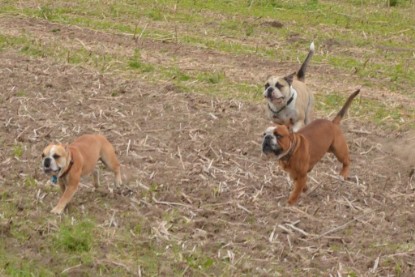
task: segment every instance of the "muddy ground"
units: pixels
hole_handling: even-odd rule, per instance
[[[183,93],[171,83],[155,85],[142,79],[115,73],[100,74],[92,68],[65,64],[46,58],[30,58],[11,48],[0,53],[0,142],[0,190],[3,198],[15,212],[8,216],[8,211],[0,211],[1,237],[4,249],[16,256],[52,268],[57,274],[70,266],[52,257],[48,242],[64,218],[90,218],[98,225],[98,243],[103,250],[96,254],[91,265],[81,265],[64,273],[73,276],[98,273],[97,264],[116,259],[106,267],[120,267],[132,276],[151,272],[137,258],[146,241],[164,247],[156,262],[158,275],[171,276],[179,271],[185,275],[249,275],[318,276],[355,274],[359,276],[408,276],[415,271],[414,234],[415,181],[409,176],[413,165],[401,161],[413,156],[413,136],[409,133],[396,133],[371,124],[362,119],[349,117],[341,123],[348,141],[352,160],[351,173],[356,181],[340,181],[337,174],[341,167],[332,155],[327,155],[309,175],[309,190],[294,207],[286,204],[292,183],[274,161],[261,157],[261,134],[270,123],[265,117],[264,103],[251,103],[234,100],[223,100],[195,93]],[[46,185],[48,178],[40,169],[41,150],[51,141],[67,143],[83,133],[104,133],[114,145],[123,167],[124,185],[111,194],[107,186],[112,186],[112,175],[101,169],[101,189],[94,190],[90,178],[83,178],[80,189],[62,217],[49,214],[59,195],[58,188]],[[227,76],[239,76],[239,66],[257,64],[245,69],[253,80],[264,75],[262,61],[254,57],[228,56],[204,49],[182,50],[190,61],[211,60],[210,67],[231,60]],[[214,262],[202,271],[189,265],[189,261],[172,258],[168,245],[176,245],[186,254],[194,252],[200,257],[210,257]],[[115,238],[124,233],[131,245],[137,240],[136,256],[125,250],[127,258],[112,253],[122,252],[122,246],[111,242],[110,232]],[[144,48],[160,53],[172,51],[174,45],[146,40]],[[309,83],[312,88],[320,87],[318,74],[329,70],[311,65]],[[29,236],[27,240],[17,239],[12,230],[24,227]],[[134,236],[134,227],[139,222],[144,225],[145,235]],[[107,39],[109,46],[119,39],[118,47],[127,39],[113,35]],[[70,28],[69,35],[86,35],[81,29]],[[29,29],[42,23],[36,22],[23,27]],[[96,42],[107,43],[97,33]],[[364,88],[361,97],[351,108],[366,97]],[[22,155],[16,155],[17,147],[23,147]]]

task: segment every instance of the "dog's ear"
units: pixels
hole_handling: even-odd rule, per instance
[[[284,80],[291,86],[293,81],[294,75],[295,77],[296,72],[293,73],[284,77]]]
[[[69,144],[67,143],[63,144],[61,144],[63,147],[66,153],[67,152],[69,151]]]
[[[70,144],[66,143],[63,145],[65,150],[67,161],[68,162],[72,160],[72,153],[69,147],[69,145]]]

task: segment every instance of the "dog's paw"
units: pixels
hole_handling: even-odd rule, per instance
[[[347,177],[346,180],[351,182],[358,183],[359,183],[359,178],[357,176],[353,176],[351,177]]]
[[[347,178],[341,175],[340,176],[339,174],[338,179],[343,182],[346,180],[347,180]]]
[[[51,213],[56,214],[61,214],[63,212],[63,208],[58,207],[54,207],[51,211]]]
[[[291,205],[297,204],[296,203],[298,198],[296,197],[290,197],[288,200],[288,204]]]

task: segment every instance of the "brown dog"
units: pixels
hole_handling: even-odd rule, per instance
[[[43,150],[42,159],[42,166],[45,173],[52,175],[52,183],[58,181],[63,193],[57,205],[50,212],[58,214],[62,213],[68,202],[70,202],[78,188],[81,176],[88,175],[93,173],[93,183],[96,188],[99,184],[98,173],[95,169],[97,161],[100,159],[108,168],[114,172],[115,176],[115,182],[118,187],[121,183],[120,165],[118,161],[112,144],[102,135],[83,135],[76,139],[72,144],[65,146],[61,144],[50,144]]]
[[[314,53],[314,43],[311,43],[309,52],[305,60],[298,71],[287,76],[269,76],[265,85],[264,96],[267,100],[267,105],[268,115],[274,123],[289,126],[295,133],[302,127],[306,125],[311,121],[313,106],[313,95],[307,88],[305,82],[305,76],[309,61],[310,61]]]
[[[349,172],[349,165],[350,163],[347,144],[339,125],[341,120],[347,111],[354,98],[359,94],[360,89],[354,92],[348,99],[336,117],[331,121],[324,119],[318,119],[301,129],[296,133],[291,132],[286,125],[279,125],[268,128],[264,134],[262,149],[263,153],[276,155],[282,168],[289,173],[294,182],[294,189],[289,198],[288,203],[292,205],[296,202],[301,192],[307,190],[307,173],[312,170],[316,163],[328,152],[332,152],[343,165],[340,175],[347,179]]]

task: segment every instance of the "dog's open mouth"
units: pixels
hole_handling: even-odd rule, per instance
[[[53,170],[49,168],[44,168],[43,171],[44,169],[44,173],[49,174],[56,174],[60,172],[60,168],[56,169],[58,170]]]
[[[284,97],[279,97],[281,98],[275,98],[273,101],[279,104],[283,103],[284,99]]]
[[[263,150],[262,148],[263,153],[267,156],[269,156],[273,155],[278,156],[284,152],[284,150],[280,148],[276,148],[266,144],[264,145],[263,146]]]
[[[282,97],[275,98],[277,97],[270,96],[272,97],[268,97],[269,100],[274,103],[278,104],[282,104],[284,100],[284,99],[283,95]]]

